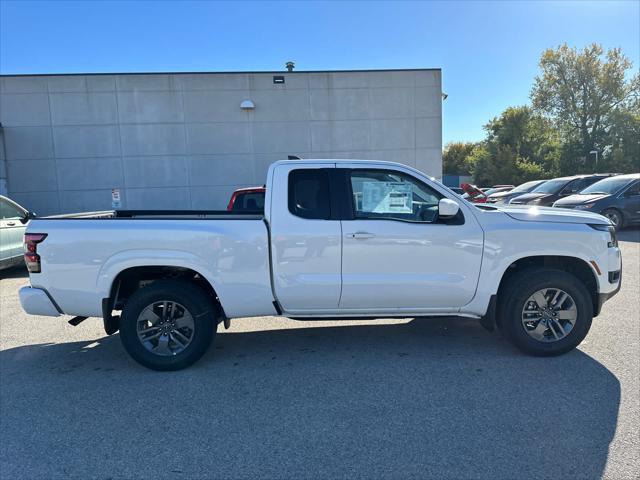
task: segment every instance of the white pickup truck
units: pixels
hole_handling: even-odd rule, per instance
[[[474,206],[416,169],[390,162],[333,160],[295,160],[275,162],[268,171],[264,215],[216,211],[125,211],[31,219],[25,238],[25,259],[30,271],[30,285],[20,290],[20,300],[26,313],[46,316],[73,315],[72,325],[90,317],[102,317],[107,335],[119,331],[124,348],[138,362],[152,369],[169,370],[184,368],[199,359],[210,345],[220,322],[227,327],[231,318],[270,315],[280,315],[296,319],[461,316],[476,318],[491,331],[497,324],[520,350],[536,355],[557,355],[575,348],[584,338],[603,303],[620,289],[621,259],[613,227],[606,218],[596,214],[554,208]]]

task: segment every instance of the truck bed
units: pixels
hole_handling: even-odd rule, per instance
[[[48,235],[37,247],[42,260],[42,272],[31,274],[31,286],[45,288],[60,307],[60,311],[71,315],[102,316],[102,299],[111,296],[116,275],[130,267],[163,265],[189,269],[207,279],[211,285],[216,285],[216,292],[225,306],[225,313],[230,317],[255,315],[273,311],[273,298],[270,280],[268,230],[262,215],[239,214],[225,211],[192,210],[188,211],[120,210],[37,218],[31,219],[27,232]]]

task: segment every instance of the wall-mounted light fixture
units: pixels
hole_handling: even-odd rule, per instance
[[[247,99],[248,100],[243,100],[240,105],[240,108],[243,110],[253,110],[255,109],[255,105],[252,101]]]

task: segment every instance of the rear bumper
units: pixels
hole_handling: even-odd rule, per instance
[[[48,316],[59,317],[61,313],[53,301],[45,290],[28,286],[20,288],[19,295],[22,308],[27,313],[33,315]]]

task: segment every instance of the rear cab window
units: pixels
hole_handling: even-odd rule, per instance
[[[309,219],[318,219],[326,220],[331,217],[331,203],[329,183],[329,176],[326,169],[297,169],[289,172],[288,185],[288,206],[290,213],[298,217]]]

